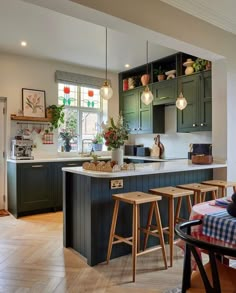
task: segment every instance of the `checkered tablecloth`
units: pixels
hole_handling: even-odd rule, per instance
[[[203,218],[202,234],[206,236],[211,237],[217,239],[226,243],[229,243],[235,245],[236,243],[236,218],[233,217],[228,214],[226,210],[225,210],[210,214],[205,214]]]

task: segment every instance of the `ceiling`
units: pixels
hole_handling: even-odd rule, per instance
[[[218,0],[187,0],[189,1],[183,0],[160,0],[166,3],[187,13],[199,18],[216,26],[231,33],[236,34],[236,19],[235,15],[236,7],[236,0],[224,0],[226,1]]]
[[[1,5],[0,14],[0,50],[6,52],[26,55],[36,57],[45,58],[67,62],[93,68],[105,69],[105,28],[82,20],[78,19],[41,7],[17,0],[0,0]],[[124,66],[127,63],[134,67],[138,66],[146,62],[146,40],[140,39],[115,31],[108,30],[108,70],[118,72],[126,70]],[[149,61],[152,61],[177,52],[156,44],[149,44]],[[19,43],[23,40],[28,43],[27,47],[21,47]]]
[[[105,69],[105,28],[68,15],[38,5],[42,4],[43,0],[0,0],[1,9],[0,10],[0,51],[29,56],[49,59],[61,61],[93,68],[101,69]],[[220,0],[160,0],[166,3],[211,23],[223,29],[236,34],[236,18],[234,18],[234,13],[236,6],[233,0],[227,0],[223,2]],[[125,34],[114,30],[108,29],[108,70],[118,72],[126,70],[124,66],[127,63],[134,67],[138,66],[146,62],[146,41],[137,34],[131,38],[129,34]],[[149,62],[177,52],[175,50],[153,43],[149,43]],[[19,45],[22,40],[27,41],[28,46],[23,48]],[[66,5],[67,1],[57,1]]]

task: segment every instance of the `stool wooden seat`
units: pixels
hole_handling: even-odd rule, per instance
[[[212,186],[204,184],[196,183],[189,183],[191,184],[177,185],[177,187],[194,191],[194,204],[195,204],[206,201],[205,200],[206,192],[211,192],[212,199],[216,199],[217,197],[218,191],[218,187],[216,186]]]
[[[221,192],[220,191],[220,195],[218,194],[219,197],[221,195],[223,197],[227,196],[226,195],[226,192],[227,188],[232,187],[233,187],[233,191],[235,194],[236,190],[236,182],[232,182],[221,180],[210,180],[206,181],[203,181],[202,184],[213,185],[213,186],[217,186]]]
[[[137,256],[151,252],[157,250],[162,249],[162,253],[165,266],[167,270],[167,264],[166,253],[163,234],[158,204],[157,201],[163,199],[159,196],[153,195],[146,193],[135,191],[121,194],[117,194],[111,195],[115,201],[109,240],[107,256],[107,263],[109,263],[110,258],[113,244],[115,244],[123,242],[132,246],[133,273],[133,282],[135,282],[136,268]],[[144,251],[140,251],[140,230],[143,230],[145,234],[147,229],[140,228],[140,221],[139,217],[140,209],[139,210],[140,205],[146,203],[152,204],[150,210],[154,210],[158,229],[158,233],[152,233],[152,236],[159,237],[160,239],[160,245],[151,248]],[[119,207],[120,202],[124,202],[133,205],[133,215],[132,236],[126,238],[116,234],[115,233]],[[149,211],[148,220],[150,217],[150,213]]]
[[[173,266],[173,261],[174,239],[174,228],[176,224],[180,222],[186,220],[181,218],[180,217],[180,211],[182,203],[183,196],[186,200],[189,214],[190,214],[192,206],[191,202],[191,198],[190,196],[194,194],[194,191],[182,189],[170,186],[169,186],[167,187],[157,188],[148,190],[150,193],[165,197],[168,199],[168,225],[167,227],[163,227],[163,232],[168,234],[169,245],[170,249],[170,266]],[[148,234],[146,234],[144,241],[144,248],[145,250],[147,244],[148,238]],[[177,203],[176,210],[175,212],[174,205],[174,199],[177,198]]]

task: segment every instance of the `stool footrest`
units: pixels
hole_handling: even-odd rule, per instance
[[[158,237],[159,239],[159,231],[157,230],[149,230],[145,228],[141,228],[142,231],[145,231],[143,232],[151,235],[155,237]]]
[[[137,253],[137,256],[143,255],[148,253],[162,249],[162,247],[158,245],[159,246],[156,246],[146,249],[143,251]]]
[[[119,239],[114,241],[113,240],[112,244],[118,244],[116,243],[126,242],[124,243],[128,244],[132,246],[133,245],[132,241],[128,241],[133,239],[133,237],[127,237],[129,238],[122,237],[118,235],[114,235],[114,238]]]

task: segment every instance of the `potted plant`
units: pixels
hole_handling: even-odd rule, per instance
[[[164,71],[160,65],[159,67],[154,69],[153,72],[157,77],[158,81],[166,80],[165,79],[165,69]]]
[[[193,69],[194,67],[195,72],[198,72],[206,69],[207,62],[208,61],[201,58],[197,58],[193,64]]]
[[[77,119],[74,115],[70,115],[70,117],[65,123],[65,127],[60,129],[60,132],[59,137],[62,138],[64,147],[64,149],[66,152],[70,152],[71,148],[71,142],[73,138],[73,141],[76,137],[77,138],[76,130],[77,128]]]
[[[94,137],[92,141],[92,146],[94,151],[100,151],[102,150],[103,140],[103,135],[101,133],[97,133]]]
[[[47,107],[47,117],[50,118],[51,116],[51,126],[49,128],[50,131],[53,131],[53,129],[56,129],[60,127],[64,122],[64,105],[58,106],[53,104]]]

